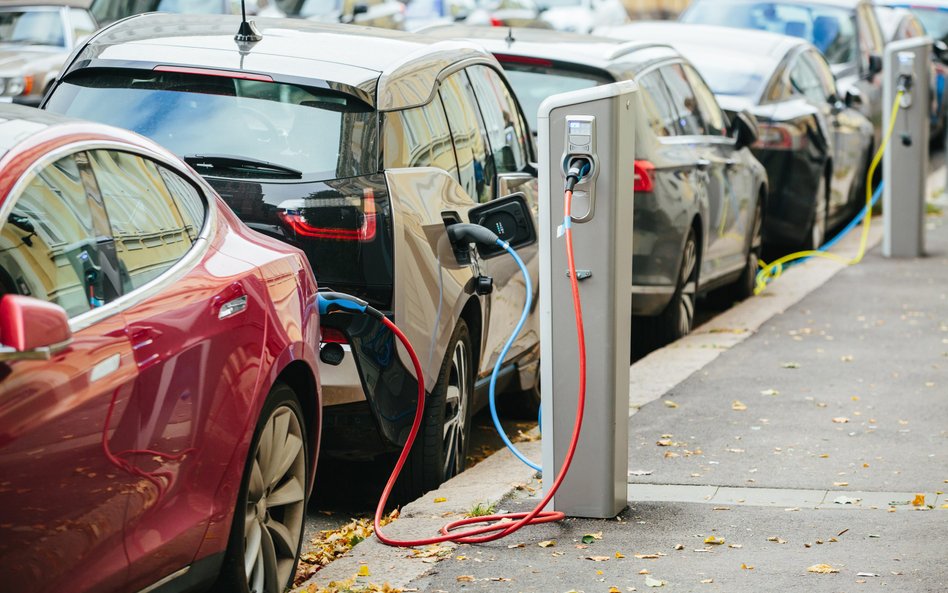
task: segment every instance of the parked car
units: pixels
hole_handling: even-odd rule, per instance
[[[948,74],[948,66],[942,59],[942,55],[948,53],[948,47],[943,40],[933,39],[931,74],[931,96],[933,104],[932,108],[930,138],[933,143],[943,144],[948,126],[948,105],[945,81]],[[886,43],[926,36],[927,31],[919,18],[909,10],[902,8],[877,4],[875,8]],[[946,3],[946,11],[948,11],[948,3]]]
[[[459,262],[447,238],[446,224],[467,221],[472,207],[519,192],[536,208],[535,152],[522,114],[494,57],[469,43],[443,42],[401,32],[294,20],[257,20],[263,39],[250,46],[233,42],[239,19],[152,14],[114,25],[90,40],[68,66],[45,108],[130,129],[161,143],[200,171],[246,224],[306,251],[321,287],[358,295],[393,317],[411,339],[425,368],[425,384],[431,390],[422,433],[414,448],[413,470],[405,473],[404,496],[420,495],[463,469],[472,412],[485,401],[489,374],[522,308],[524,285],[517,266],[508,258]],[[346,343],[351,353],[338,368],[323,366],[325,450],[333,455],[364,459],[399,449],[413,418],[416,392],[411,363],[382,324],[360,317],[324,335],[324,340]],[[539,350],[535,317],[505,360],[503,383],[527,390],[536,386]],[[538,270],[536,245],[519,250],[535,276]],[[186,24],[190,33],[188,52],[178,50],[179,29]]]
[[[230,0],[92,0],[90,10],[102,27],[119,20],[135,15],[153,11],[186,14],[238,14],[240,9],[239,2],[235,4]],[[249,14],[255,14],[258,6],[254,0],[250,0],[245,4]]]
[[[6,2],[0,6],[0,103],[9,102],[36,106],[75,46],[96,30],[97,25],[87,9],[88,2],[67,0],[50,0],[46,2],[25,1]]]
[[[6,591],[108,591],[177,590],[218,581],[223,591],[278,591],[291,584],[302,538],[306,501],[312,487],[320,434],[320,401],[316,351],[319,335],[315,280],[302,252],[250,230],[235,217],[207,183],[165,149],[126,131],[67,119],[23,106],[0,106],[0,476],[0,578]]]
[[[629,17],[625,7],[620,0],[539,0],[541,5],[542,17],[556,30],[579,33],[590,33],[597,26],[616,25],[628,22]]]
[[[392,29],[405,29],[406,5],[397,0],[270,0],[268,7],[259,11],[260,16],[275,17],[298,17],[326,23],[343,23]]]
[[[541,9],[534,0],[411,0],[407,7],[405,28],[413,32],[432,26],[461,22],[471,25],[544,28],[548,29],[552,26],[541,18]]]
[[[794,248],[815,249],[823,243],[827,230],[854,214],[865,201],[865,177],[872,154],[873,126],[856,108],[860,94],[840,92],[827,62],[816,48],[800,38],[755,31],[732,35],[727,28],[676,23],[651,23],[604,29],[603,33],[629,40],[648,41],[661,40],[672,45],[690,59],[709,85],[723,107],[731,114],[746,109],[754,114],[760,125],[760,137],[753,147],[754,154],[766,168],[770,182],[763,236],[765,244],[776,249]]]
[[[487,47],[501,63],[531,122],[535,127],[539,104],[550,95],[625,80],[636,80],[641,88],[640,116],[635,145],[636,194],[633,218],[633,247],[632,290],[633,314],[641,317],[634,334],[649,346],[664,343],[691,332],[697,294],[731,283],[739,299],[752,293],[758,266],[762,210],[767,188],[766,172],[746,148],[755,140],[749,126],[735,125],[739,137],[730,136],[725,117],[703,79],[680,54],[667,45],[655,43],[627,43],[617,39],[530,30],[514,30],[512,40],[505,31],[467,27],[445,27],[428,31],[432,36],[466,38]]]
[[[862,98],[858,109],[872,121],[875,130],[874,147],[881,143],[882,113],[882,58],[885,42],[872,3],[868,0],[784,0],[775,2],[756,0],[694,0],[690,6],[680,17],[680,22],[762,30],[802,38],[814,45],[826,58],[843,94],[858,92]]]

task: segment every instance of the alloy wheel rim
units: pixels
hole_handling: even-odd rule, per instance
[[[694,316],[697,282],[696,283],[697,261],[696,246],[694,240],[690,239],[686,244],[683,259],[681,277],[684,281],[679,302],[680,311],[679,318],[679,333],[686,336],[691,330]]]
[[[250,593],[281,593],[294,570],[305,510],[305,452],[301,425],[295,412],[286,405],[274,410],[263,429],[253,457],[244,522],[244,566]]]
[[[452,477],[458,473],[463,466],[466,434],[467,412],[470,391],[468,365],[468,350],[466,344],[462,341],[457,341],[452,354],[445,394],[443,439],[444,461],[442,474],[445,479]]]

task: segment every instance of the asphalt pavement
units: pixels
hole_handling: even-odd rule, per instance
[[[840,593],[854,591],[948,593],[948,458],[948,225],[942,215],[928,218],[926,258],[886,260],[876,247],[855,267],[817,260],[789,271],[767,292],[723,314],[688,338],[633,365],[630,410],[629,507],[617,518],[605,520],[574,519],[525,529],[500,542],[480,545],[446,545],[414,551],[386,547],[371,537],[310,580],[313,591],[352,578],[351,590],[388,583],[407,592],[569,592],[656,591],[729,593],[787,591]],[[403,509],[402,517],[387,529],[396,536],[432,536],[444,522],[462,516],[475,502],[496,502],[499,510],[526,510],[536,502],[540,484],[530,470],[502,451]],[[538,460],[537,442],[523,447]],[[840,249],[854,249],[852,239]]]

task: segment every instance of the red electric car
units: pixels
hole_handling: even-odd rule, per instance
[[[177,591],[219,582],[226,591],[280,593],[292,579],[301,543],[306,500],[312,484],[320,434],[320,401],[316,350],[319,338],[316,286],[310,265],[300,251],[244,227],[202,179],[169,152],[134,134],[18,106],[0,106],[0,588],[6,591]]]

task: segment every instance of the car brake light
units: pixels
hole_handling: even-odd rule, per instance
[[[344,333],[339,329],[322,326],[320,326],[321,335],[319,340],[323,343],[330,343],[347,344],[348,340]]]
[[[377,217],[376,204],[373,191],[367,187],[363,192],[362,198],[352,197],[306,199],[301,207],[285,207],[278,215],[296,234],[304,237],[345,241],[370,241],[375,238],[377,227]],[[328,224],[329,218],[340,220],[339,212],[345,209],[356,209],[359,224],[350,227]],[[321,210],[328,214],[324,216],[318,215]]]
[[[759,133],[758,138],[752,147],[775,150],[798,150],[804,148],[807,144],[807,139],[805,131],[794,126],[786,124],[772,123],[759,123]]]
[[[634,160],[634,192],[649,193],[654,190],[654,178],[653,173],[655,168],[652,162],[645,160]]]
[[[547,67],[549,68],[553,66],[553,62],[547,59],[535,58],[527,56],[523,56],[506,54],[494,54],[497,60],[502,63],[507,63],[529,65]]]

